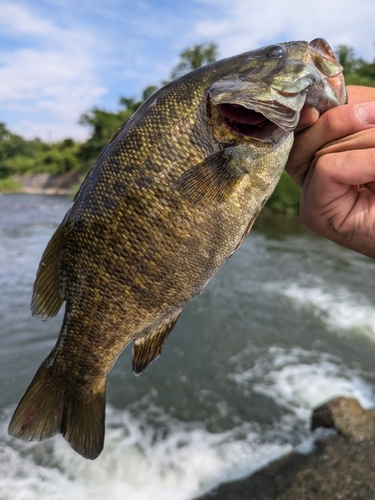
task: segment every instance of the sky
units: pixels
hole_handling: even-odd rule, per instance
[[[38,137],[51,143],[70,137],[79,141],[86,140],[91,130],[79,123],[80,116],[94,107],[114,111],[119,110],[119,96],[139,98],[145,86],[156,85],[168,78],[172,69],[178,62],[181,51],[196,44],[215,41],[218,45],[220,59],[273,43],[300,40],[310,41],[317,37],[325,38],[333,48],[343,43],[354,48],[356,55],[370,61],[375,58],[375,0],[129,0],[0,0],[0,120],[13,132],[28,138]]]

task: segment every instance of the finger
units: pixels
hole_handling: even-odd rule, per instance
[[[306,178],[301,197],[300,210],[301,219],[305,225],[313,231],[339,243],[344,244],[341,240],[343,234],[356,230],[356,224],[362,223],[365,217],[372,213],[375,221],[375,171],[374,167],[375,153],[374,149],[351,151],[325,155],[315,160]],[[352,222],[354,216],[359,218]]]
[[[334,108],[324,113],[314,125],[296,135],[295,140],[286,168],[288,172],[297,183],[302,186],[307,171],[316,151],[326,144],[365,129],[369,129],[375,125],[375,102],[352,105],[345,105]]]
[[[348,100],[348,104],[357,104],[367,102],[375,101],[375,87],[369,87],[350,85],[352,86],[347,86]]]
[[[345,186],[355,186],[364,185],[369,183],[375,181],[375,147],[363,150],[351,150],[317,157],[314,161],[312,172],[309,176],[315,177],[315,183],[319,175],[318,181],[322,183],[321,189],[329,197],[333,199],[340,194],[340,190],[345,188]],[[325,200],[321,201],[324,205]]]
[[[306,104],[301,111],[299,122],[297,128],[295,129],[295,133],[297,133],[308,127],[312,126],[318,119],[320,115],[317,109],[312,107],[312,106]]]
[[[371,148],[375,148],[375,131],[371,128],[345,137],[329,143],[324,145],[314,156],[314,158],[320,157],[325,154],[348,151],[353,150],[358,150]]]
[[[301,209],[300,214],[302,222],[311,230],[339,244],[364,254],[371,258],[375,258],[375,249],[374,245],[375,233],[375,196],[374,192],[366,187],[359,189],[355,186],[350,186],[344,196],[332,201],[324,206],[315,206],[311,203],[313,194],[312,192],[301,203]]]

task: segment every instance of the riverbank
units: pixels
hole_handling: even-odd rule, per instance
[[[45,173],[32,175],[12,176],[12,180],[19,185],[19,192],[30,194],[61,195],[66,195],[70,196],[74,194],[75,187],[80,181],[82,175],[74,170],[63,175],[57,175]]]
[[[82,174],[72,171],[62,175],[57,175],[45,173],[30,175],[16,175],[8,177],[4,179],[0,179],[0,194],[16,194],[20,193],[24,194],[47,195],[60,195],[73,197],[82,179]]]

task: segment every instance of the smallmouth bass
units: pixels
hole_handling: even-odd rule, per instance
[[[347,100],[341,67],[328,44],[322,38],[310,42],[293,42],[273,45],[210,64],[186,75],[165,86],[148,99],[114,136],[86,177],[71,208],[49,242],[40,262],[33,291],[32,312],[46,319],[55,316],[65,300],[65,315],[57,343],[39,369],[17,408],[9,425],[9,434],[26,441],[47,439],[60,431],[75,451],[93,460],[100,454],[104,443],[106,377],[123,349],[132,341],[133,372],[140,373],[159,355],[182,310],[206,285],[219,268],[239,247],[249,232],[257,216],[276,186],[287,161],[301,109],[306,102],[322,112]]]

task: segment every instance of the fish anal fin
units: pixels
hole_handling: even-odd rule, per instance
[[[223,201],[229,196],[237,184],[248,172],[239,158],[235,158],[234,148],[229,147],[212,154],[200,163],[192,167],[186,171],[175,181],[174,186],[179,192],[181,196],[193,203]]]
[[[153,361],[160,355],[162,351],[167,338],[179,318],[180,312],[178,314],[149,333],[140,338],[135,340],[133,344],[132,355],[132,366],[134,374],[139,374]]]
[[[103,390],[95,394],[67,393],[61,390],[56,379],[52,377],[47,362],[44,362],[38,370],[25,394],[17,407],[9,425],[8,434],[24,441],[41,441],[49,438],[61,432],[72,448],[85,458],[94,459],[100,454],[103,448],[104,440],[105,400],[105,380],[103,384]]]
[[[54,233],[45,250],[41,259],[34,284],[31,308],[33,315],[41,315],[46,320],[56,315],[60,309],[64,301],[61,295],[60,278],[60,249],[63,229],[65,218],[63,222]]]

